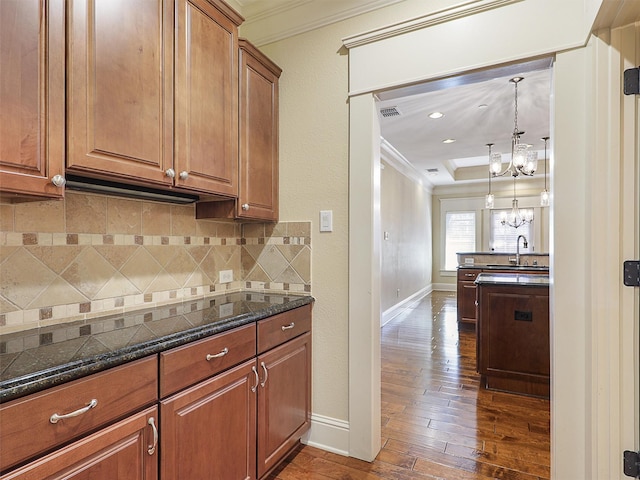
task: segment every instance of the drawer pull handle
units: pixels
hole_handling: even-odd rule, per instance
[[[253,374],[254,372],[256,382],[255,384],[251,389],[252,392],[255,393],[257,389],[260,382],[258,372],[255,366],[252,367]]]
[[[97,399],[92,399],[88,405],[84,407],[70,413],[66,414],[62,414],[62,415],[55,413],[50,417],[50,423],[55,424],[60,420],[75,417],[81,415],[87,412],[91,409],[95,407],[98,403]]]
[[[475,276],[475,274],[467,273],[464,275],[467,277],[471,277]]]
[[[283,332],[290,329],[294,328],[295,324],[296,323],[292,322],[287,326],[284,326],[284,324],[281,328]]]
[[[148,450],[147,451],[149,455],[153,455],[155,452],[157,446],[158,440],[158,431],[153,417],[149,417],[148,424],[152,427],[153,435],[153,444],[148,446]]]
[[[229,352],[228,348],[225,347],[223,350],[216,354],[207,354],[206,359],[208,361],[212,360],[212,359],[224,357]]]
[[[268,371],[264,362],[261,362],[261,366],[263,369],[265,374],[264,379],[260,384],[260,386],[264,388],[268,378]]]

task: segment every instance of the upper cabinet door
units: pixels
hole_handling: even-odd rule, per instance
[[[239,174],[240,184],[236,217],[272,221],[278,221],[278,81],[282,70],[246,40],[240,40],[240,124],[239,141],[240,145]]]
[[[65,25],[63,0],[0,0],[0,194],[15,196],[33,195],[47,197],[61,197],[64,189],[51,183],[54,176],[64,174],[64,101],[65,64],[64,31]]]
[[[225,4],[214,0],[176,0],[175,79],[175,157],[176,185],[184,188],[237,197],[238,127],[238,83],[237,27],[243,19]]]
[[[173,2],[169,0],[74,0],[69,3],[68,84],[68,170],[115,179],[146,183],[172,185],[173,179],[164,172],[173,166],[172,121],[173,89]]]

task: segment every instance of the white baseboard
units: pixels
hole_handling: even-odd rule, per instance
[[[437,284],[433,284],[433,291],[447,291],[456,292],[457,286],[456,284],[442,283],[435,283]]]
[[[349,422],[315,414],[311,414],[311,428],[307,434],[301,439],[302,443],[344,456],[349,456]]]
[[[390,321],[402,312],[406,308],[408,308],[415,303],[419,301],[433,291],[433,285],[428,285],[414,294],[395,305],[394,305],[383,312],[381,316],[381,327]]]

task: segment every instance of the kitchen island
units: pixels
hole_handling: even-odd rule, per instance
[[[478,310],[477,341],[477,369],[481,376],[481,382],[485,388],[539,397],[549,398],[550,386],[549,296],[549,275],[512,273],[481,273],[476,277]]]

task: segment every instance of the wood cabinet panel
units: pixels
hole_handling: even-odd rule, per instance
[[[0,470],[5,470],[10,467],[44,452],[135,411],[156,401],[157,397],[157,357],[153,356],[96,374],[22,398],[0,405],[0,443],[2,447],[0,458]],[[98,402],[94,407],[79,415],[52,423],[50,419],[54,413],[62,415],[87,407],[94,398]]]
[[[480,285],[479,296],[478,356],[478,370],[488,388],[545,397],[549,397],[550,359],[549,301],[548,287],[520,287],[493,285]]]
[[[175,155],[176,185],[186,189],[215,192],[236,197],[238,191],[237,174],[238,150],[238,90],[237,81],[238,49],[237,28],[243,18],[219,2],[203,0],[177,0],[175,72]]]
[[[311,333],[306,333],[258,357],[261,382],[258,391],[258,479],[266,474],[297,444],[300,438],[310,428],[311,400]]]
[[[15,196],[34,195],[44,197],[62,197],[64,190],[52,184],[51,179],[56,175],[64,175],[65,95],[65,24],[63,0],[2,0],[0,4],[0,114],[0,193],[4,196]]]
[[[282,71],[247,40],[240,40],[240,88],[239,101],[240,105],[239,158],[239,174],[240,182],[236,213],[239,218],[261,219],[271,221],[278,221],[278,131],[279,77]]]
[[[477,277],[483,271],[480,269],[458,269],[457,278],[458,278],[457,289],[457,308],[458,322],[475,325],[476,321],[476,296],[477,290],[474,282]]]
[[[164,171],[173,166],[172,123],[173,87],[172,75],[173,9],[171,0],[79,0],[70,3],[69,13],[68,70],[68,146],[67,169],[73,172],[137,182],[171,185],[173,181]]]
[[[166,480],[201,479],[225,479],[234,480],[255,478],[256,458],[256,394],[253,388],[257,385],[254,359],[161,402],[161,447],[162,455],[161,478]]]
[[[160,396],[163,398],[181,389],[196,383],[255,356],[256,350],[256,326],[252,324],[164,352],[160,354]]]
[[[257,327],[257,332],[258,354],[262,353],[291,339],[301,334],[311,330],[311,305],[306,305],[259,321]]]
[[[139,480],[154,480],[158,478],[158,452],[150,449],[154,442],[153,428],[149,423],[152,418],[154,423],[158,421],[157,408],[155,406],[117,423],[1,477],[1,480],[65,479],[74,480],[112,480],[116,479]]]

